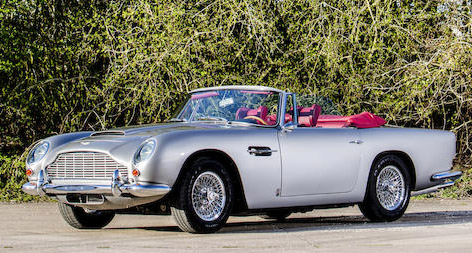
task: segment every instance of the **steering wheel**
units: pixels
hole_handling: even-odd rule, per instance
[[[259,117],[255,116],[247,116],[242,119],[253,119],[259,122],[264,125],[268,125],[268,123]]]

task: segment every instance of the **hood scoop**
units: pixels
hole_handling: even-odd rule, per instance
[[[125,134],[125,132],[124,131],[116,130],[108,130],[104,131],[100,131],[92,133],[90,136],[111,136],[109,135],[116,136],[124,136]]]

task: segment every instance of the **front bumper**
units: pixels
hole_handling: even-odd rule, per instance
[[[110,185],[58,185],[52,184],[45,180],[44,171],[42,170],[38,173],[38,178],[36,182],[28,182],[22,186],[22,190],[27,194],[44,196],[48,195],[82,194],[89,194],[112,195],[115,197],[119,197],[123,194],[129,194],[135,197],[146,197],[163,196],[171,191],[171,187],[163,184],[123,184],[118,170],[114,170],[113,178]]]
[[[431,176],[430,180],[434,182],[439,182],[439,184],[432,187],[417,191],[412,192],[411,196],[414,196],[426,194],[434,192],[444,188],[450,187],[454,185],[454,181],[458,179],[462,176],[462,172],[460,171],[445,171],[447,172],[443,172],[437,173]]]

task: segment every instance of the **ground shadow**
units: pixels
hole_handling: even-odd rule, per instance
[[[231,222],[225,225],[218,233],[240,233],[263,232],[281,232],[335,230],[340,229],[347,230],[379,228],[393,228],[404,227],[427,226],[453,224],[472,223],[472,211],[444,211],[442,212],[429,212],[407,213],[399,220],[392,222],[370,222],[362,216],[357,215],[347,216],[311,217],[300,217],[291,218],[281,221],[266,220],[261,221],[239,222]],[[149,227],[133,227],[107,228],[110,229],[140,229],[154,231],[176,232],[180,231],[177,226],[151,226]]]

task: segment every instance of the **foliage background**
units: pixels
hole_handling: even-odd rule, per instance
[[[339,104],[342,114],[359,113],[365,109],[386,118],[393,125],[453,130],[458,137],[456,166],[470,173],[472,153],[472,46],[471,1],[450,1],[360,1],[208,0],[194,1],[138,0],[132,1],[0,0],[0,187],[2,200],[29,200],[18,188],[25,181],[24,162],[27,150],[35,141],[54,134],[82,130],[97,130],[124,125],[159,122],[169,117],[188,91],[200,87],[234,84],[265,85],[307,94],[315,94],[329,97]],[[459,188],[449,189],[448,194],[455,197],[466,196],[472,193],[471,177],[464,177]]]

